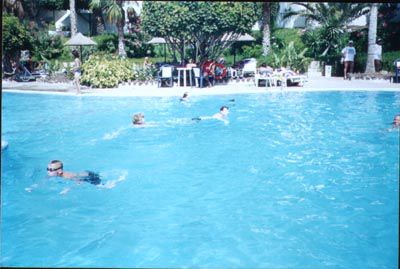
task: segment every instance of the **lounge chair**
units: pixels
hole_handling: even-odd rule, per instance
[[[265,81],[265,87],[277,86],[277,78],[271,74],[261,74],[257,72],[255,75],[255,85],[258,87],[260,87],[260,81]]]
[[[241,75],[244,77],[247,75],[254,76],[257,72],[257,60],[254,58],[249,58],[251,59],[247,59],[244,61],[244,65],[241,71]]]
[[[289,86],[303,86],[305,81],[307,80],[306,76],[297,74],[294,72],[290,70],[284,70],[277,73],[274,73],[273,76],[276,80],[277,86],[279,83],[279,85],[284,87]]]
[[[286,80],[287,84],[287,86],[303,86],[305,81],[307,80],[306,76],[297,74],[294,72],[290,70],[287,70],[285,73]]]
[[[36,81],[36,77],[32,75],[32,74],[24,65],[20,64],[19,65],[19,70],[20,68],[21,72],[16,72],[14,79],[15,81],[20,82],[25,82]]]

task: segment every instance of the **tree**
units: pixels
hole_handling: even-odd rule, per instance
[[[3,3],[3,12],[7,12],[16,16],[21,20],[24,18],[25,14],[25,13],[22,0],[4,0]]]
[[[270,28],[271,12],[270,2],[264,2],[262,3],[263,9],[263,27],[262,25],[263,38],[262,42],[263,48],[263,55],[266,56],[267,56],[270,49],[271,44],[270,39],[271,32]]]
[[[21,50],[32,49],[32,41],[30,33],[27,30],[19,21],[19,19],[13,15],[3,14],[2,22],[3,24],[3,36],[2,40],[3,54],[3,59],[6,70],[9,70],[10,64],[10,59],[16,59],[18,60]]]
[[[369,18],[368,37],[368,53],[367,62],[366,66],[365,73],[371,73],[375,72],[374,61],[374,50],[376,42],[377,27],[378,15],[378,4],[374,2],[371,6],[370,14]]]
[[[268,55],[269,51],[271,47],[271,33],[274,22],[279,9],[279,2],[262,2],[262,12],[261,27],[263,35],[262,43],[263,47],[263,54],[264,56]]]
[[[77,16],[75,6],[75,0],[69,0],[70,8],[70,18],[71,32],[71,36],[72,36],[76,35],[77,31]]]
[[[319,26],[318,35],[321,38],[320,47],[324,51],[320,51],[322,57],[330,59],[336,55],[337,58],[339,48],[343,43],[343,38],[346,34],[347,26],[350,22],[367,13],[368,11],[366,4],[344,3],[301,3],[297,2],[293,4],[304,7],[304,9],[296,11],[290,10],[284,16],[285,19],[295,16],[305,16],[307,27],[309,30],[316,26]]]
[[[216,58],[220,56],[225,48],[226,48],[241,34],[250,33],[252,27],[257,20],[257,14],[256,3],[246,2],[195,2],[188,1],[176,2],[172,1],[166,2],[149,2],[143,3],[142,18],[142,27],[148,34],[154,37],[163,37],[175,52],[176,50],[181,56],[182,61],[184,58],[184,49],[186,44],[193,48],[195,58],[199,57],[201,63],[207,58]]]
[[[118,36],[118,53],[120,57],[126,57],[127,54],[125,50],[124,30],[125,22],[125,12],[122,6],[124,2],[132,2],[137,4],[137,1],[133,1],[111,0],[91,0],[89,6],[91,10],[101,8],[106,14],[108,18],[109,22],[113,22],[116,24]]]

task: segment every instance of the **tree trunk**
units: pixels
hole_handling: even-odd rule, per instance
[[[118,5],[120,9],[121,13],[121,18],[118,19],[116,24],[118,33],[118,52],[119,56],[125,58],[127,54],[125,50],[124,30],[125,22],[125,10],[123,9],[122,2],[124,1],[118,1]]]
[[[70,8],[70,20],[71,32],[71,36],[72,36],[76,35],[77,31],[77,16],[75,6],[75,0],[69,0]]]
[[[118,53],[120,57],[126,57],[127,54],[125,50],[124,33],[124,19],[119,19],[117,23],[118,35]]]
[[[378,9],[378,4],[374,2],[371,7],[369,20],[368,39],[368,55],[365,73],[373,73],[375,72],[374,61],[374,49],[376,42],[377,25],[378,15],[377,17]]]
[[[263,38],[262,42],[263,48],[263,55],[266,56],[268,55],[270,48],[270,21],[271,13],[270,2],[263,2],[263,9],[262,26]]]

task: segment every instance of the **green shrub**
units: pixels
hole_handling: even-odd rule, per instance
[[[272,47],[276,49],[276,48],[281,49],[285,47],[292,41],[296,50],[301,51],[306,47],[302,39],[302,34],[301,30],[297,29],[278,29],[273,32],[273,34],[271,38],[271,43]]]
[[[118,36],[115,34],[100,34],[102,35],[95,36],[94,35],[93,40],[97,43],[96,50],[102,52],[114,54],[117,51],[118,47]]]
[[[128,35],[125,35],[125,49],[127,53],[127,57],[131,58],[134,57],[143,57],[148,56],[153,57],[155,54],[153,45],[147,44],[144,41],[144,37],[143,33],[139,32],[134,32]]]
[[[21,50],[31,49],[33,40],[29,32],[24,25],[20,23],[18,18],[3,12],[3,16],[2,21],[3,25],[2,30],[3,37],[2,42],[3,53],[9,57],[14,58],[12,57],[18,56]]]
[[[304,56],[307,50],[307,47],[300,51],[296,48],[292,40],[284,49],[278,50],[275,49],[272,54],[268,59],[271,66],[276,68],[281,66],[289,68],[294,70],[295,69],[304,72],[306,71],[308,66],[312,59]]]
[[[34,54],[39,58],[53,59],[58,58],[62,55],[65,48],[63,45],[61,37],[57,35],[52,36],[45,32],[39,32],[37,37],[34,42]]]
[[[392,71],[393,73],[394,69],[394,61],[400,59],[400,51],[390,51],[392,52],[387,52],[383,53],[382,58],[382,64],[383,70]]]
[[[249,46],[243,46],[243,51],[242,56],[245,58],[259,58],[261,57],[263,52],[262,47],[262,45],[261,45],[257,44],[259,45]]]
[[[82,84],[91,86],[97,88],[110,88],[118,86],[118,84],[124,81],[127,81],[131,78],[132,74],[131,68],[127,64],[127,62],[123,60],[116,57],[109,58],[104,55],[92,55],[86,62],[82,64],[83,75],[81,80]]]

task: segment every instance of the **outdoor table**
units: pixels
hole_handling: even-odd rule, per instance
[[[189,68],[185,67],[180,67],[176,68],[178,72],[178,86],[181,87],[187,87],[187,71],[189,71],[190,85],[191,87],[192,85],[192,67]],[[183,73],[183,84],[182,86],[180,80],[181,76],[181,70]]]

